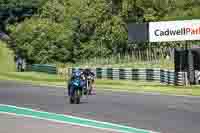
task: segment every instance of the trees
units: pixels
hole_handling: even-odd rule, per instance
[[[46,1],[47,0],[1,0],[0,3],[0,31],[2,31],[6,32],[6,25],[9,24],[14,24],[14,23],[23,21],[25,18],[30,17],[35,13],[36,13],[38,8],[43,5]]]
[[[11,29],[12,34],[10,35],[15,39],[13,40],[16,44],[17,49],[21,52],[22,56],[25,56],[30,62],[37,63],[53,63],[58,61],[59,62],[70,61],[70,48],[72,47],[70,35],[71,35],[70,31],[67,30],[63,25],[52,22],[47,19],[34,18],[30,18],[32,19],[27,20],[23,23],[19,24],[18,26]]]
[[[82,59],[88,59],[94,57],[107,57],[114,54],[121,53],[123,54],[130,50],[130,46],[127,41],[127,21],[130,21],[140,23],[152,21],[169,20],[182,19],[199,18],[199,0],[119,0],[121,1],[113,0],[12,0],[8,1],[4,0],[0,2],[0,21],[3,28],[5,30],[5,25],[9,24],[7,31],[9,31],[12,39],[16,46],[16,51],[20,51],[29,60],[35,63],[54,63],[55,61],[64,62],[72,62],[74,63]],[[135,44],[136,47],[146,47],[146,44]]]

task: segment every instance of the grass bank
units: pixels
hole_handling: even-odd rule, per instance
[[[15,71],[14,55],[12,51],[8,48],[7,48],[6,44],[1,41],[0,42],[0,72],[10,72]]]
[[[200,96],[200,86],[195,86],[185,87],[181,86],[177,87],[178,86],[161,85],[160,83],[152,82],[133,81],[105,80],[96,80],[96,86],[97,90],[109,90],[114,91],[137,92],[141,93],[145,92],[154,93],[158,93],[170,95],[185,95],[196,96]],[[26,72],[20,73],[16,72],[12,72],[10,73],[1,73],[0,76],[0,80],[14,80],[19,82],[35,84],[44,85],[55,86],[59,86],[63,87],[66,86],[66,79],[64,79],[56,75],[51,75],[42,73],[32,72]]]

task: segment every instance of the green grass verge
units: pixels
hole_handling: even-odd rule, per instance
[[[7,49],[6,44],[1,41],[0,42],[0,72],[8,72],[15,71],[14,55],[12,51],[8,48]]]
[[[9,73],[0,73],[1,77],[5,77],[6,79],[6,77],[12,79],[17,79],[27,81],[25,80],[30,81],[36,81],[51,82],[64,82],[64,79],[62,78],[60,78],[56,75],[52,75],[43,73],[33,72],[11,72]]]
[[[160,83],[156,82],[133,81],[110,80],[96,80],[96,88],[99,90],[107,90],[118,91],[133,92],[137,92],[141,93],[146,92],[154,93],[158,93],[170,95],[185,95],[196,96],[200,96],[200,86],[193,86],[187,87],[179,86],[161,85]],[[51,75],[42,73],[32,72],[24,72],[22,73],[12,72],[10,73],[0,73],[0,80],[13,80],[25,83],[54,86],[66,86],[66,79],[64,79],[56,75]]]
[[[52,75],[43,73],[33,72],[16,72],[2,73],[1,71],[0,76],[0,80],[8,80],[21,82],[25,83],[29,83],[39,85],[43,85],[64,86],[66,83],[64,79],[62,78],[60,78],[56,75]]]
[[[185,95],[196,96],[200,96],[200,86],[187,86],[189,87],[180,86],[164,85],[157,82],[152,82],[134,81],[116,81],[98,80],[97,82],[97,86],[98,88],[102,88],[110,90],[120,91],[133,92],[137,92],[144,93],[142,92],[157,93],[171,95]]]

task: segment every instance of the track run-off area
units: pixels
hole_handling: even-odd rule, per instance
[[[4,130],[12,128],[12,122],[19,121],[20,124],[26,121],[30,122],[29,127],[38,127],[35,121],[39,121],[44,125],[50,125],[45,123],[46,121],[60,123],[62,124],[60,128],[56,129],[59,133],[63,128],[68,128],[65,130],[78,130],[70,126],[71,125],[79,126],[83,132],[100,132],[105,133],[109,132],[140,133],[154,133],[151,131],[162,133],[196,133],[200,131],[200,97],[169,96],[156,94],[144,94],[120,92],[102,91],[97,91],[97,94],[88,98],[89,99],[84,98],[81,100],[81,104],[69,104],[68,97],[64,97],[65,88],[36,86],[5,81],[0,81],[0,121],[4,121]],[[66,123],[66,126],[62,125]],[[10,117],[12,117],[12,121]]]

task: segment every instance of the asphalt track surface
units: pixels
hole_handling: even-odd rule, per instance
[[[166,96],[162,95],[140,94],[116,92],[106,92],[100,91],[94,96],[90,96],[88,100],[83,98],[81,105],[70,105],[67,98],[64,95],[64,88],[45,87],[17,84],[19,83],[0,81],[0,104],[5,104],[12,105],[50,112],[70,115],[102,121],[110,122],[129,126],[139,128],[155,131],[162,133],[200,133],[200,98],[196,97],[188,97]]]
[[[100,130],[96,129],[83,127],[70,125],[59,123],[52,122],[44,120],[33,119],[31,118],[19,117],[10,115],[0,114],[0,122],[1,124],[0,133],[110,133],[112,132]]]

